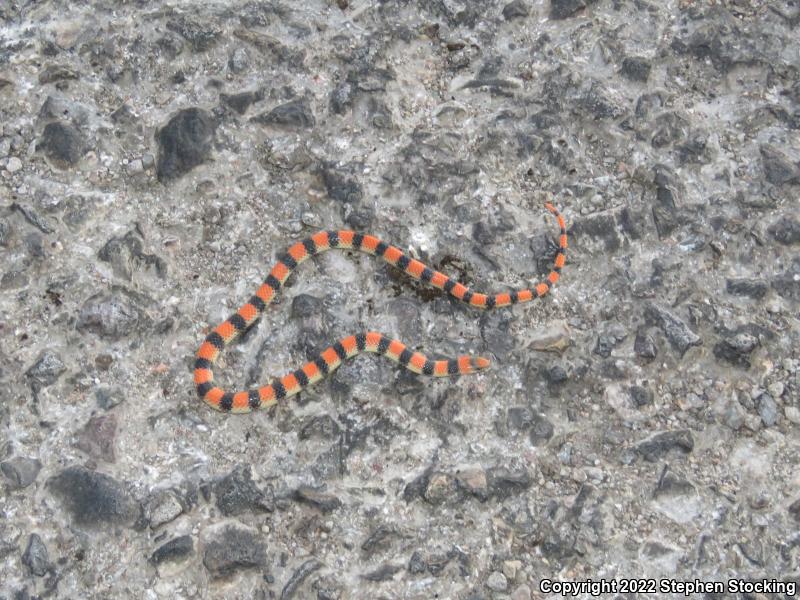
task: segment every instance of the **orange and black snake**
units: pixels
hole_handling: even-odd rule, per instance
[[[258,408],[271,406],[279,400],[297,394],[306,387],[318,382],[341,365],[344,360],[365,351],[385,355],[415,373],[439,377],[472,373],[490,366],[486,358],[463,355],[449,360],[431,360],[421,353],[409,350],[404,343],[376,332],[367,332],[349,336],[332,345],[301,368],[263,387],[234,393],[213,385],[212,366],[224,348],[235,340],[255,322],[296,267],[308,258],[330,249],[356,250],[377,256],[416,279],[443,290],[466,304],[479,309],[501,308],[543,297],[557,281],[564,263],[567,244],[566,225],[562,215],[548,202],[545,207],[556,217],[560,228],[559,247],[552,270],[546,279],[531,288],[492,295],[477,293],[446,275],[431,269],[421,262],[409,257],[396,247],[388,245],[376,237],[351,231],[321,231],[292,246],[281,256],[264,282],[248,302],[207,336],[197,352],[194,368],[194,379],[198,396],[215,409],[227,412],[244,413]]]

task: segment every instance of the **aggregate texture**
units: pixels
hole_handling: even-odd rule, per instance
[[[487,600],[543,598],[539,581],[647,577],[683,580],[800,579],[800,8],[789,0],[529,0],[89,1],[8,0],[0,9],[0,598],[424,599]],[[548,273],[557,249],[559,231],[542,206],[550,200],[566,218],[570,246],[559,284],[537,304],[477,312],[368,255],[336,251],[310,259],[291,276],[258,322],[218,362],[217,380],[228,390],[259,386],[298,367],[339,338],[363,331],[381,331],[432,357],[489,356],[493,368],[463,377],[432,379],[411,374],[381,356],[359,356],[295,398],[245,416],[217,413],[197,399],[192,378],[195,351],[210,330],[252,295],[284,249],[319,230],[353,229],[376,235],[417,259],[486,294],[525,287]]]

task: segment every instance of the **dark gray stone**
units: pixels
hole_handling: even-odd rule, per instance
[[[43,351],[36,360],[34,364],[26,371],[26,375],[31,385],[39,389],[46,387],[55,383],[60,376],[66,371],[66,367],[58,354],[49,349]]]
[[[153,564],[158,565],[167,562],[180,561],[192,555],[194,550],[192,537],[189,535],[184,535],[172,539],[159,547],[153,553],[150,560]]]
[[[334,511],[342,506],[342,501],[334,495],[326,493],[320,489],[309,486],[301,486],[295,490],[293,496],[296,501],[312,506],[325,513]]]
[[[88,147],[81,134],[74,126],[57,121],[46,125],[36,147],[38,151],[42,151],[52,164],[61,169],[66,169],[78,163],[84,154],[88,151]]]
[[[642,57],[631,56],[622,60],[621,73],[630,80],[644,83],[648,80],[651,70],[651,65],[650,61]]]
[[[714,347],[714,356],[731,364],[745,368],[749,368],[750,364],[749,354],[760,344],[758,338],[752,334],[745,332],[740,332],[721,339]]]
[[[768,290],[768,285],[764,280],[758,279],[739,278],[735,279],[727,279],[726,284],[726,289],[728,293],[739,296],[744,296],[756,299],[760,299],[764,297]]]
[[[550,17],[553,19],[565,19],[574,15],[579,11],[585,8],[597,0],[551,0],[551,4]]]
[[[227,475],[214,484],[213,490],[217,500],[217,505],[223,515],[230,516],[237,515],[247,511],[272,512],[274,508],[274,497],[271,489],[265,492],[260,489],[252,479],[251,466],[244,464],[236,467]]]
[[[343,203],[354,204],[359,202],[363,197],[364,193],[362,185],[356,180],[338,171],[331,167],[326,166],[321,169],[322,178],[328,194],[333,199]]]
[[[207,544],[203,556],[203,564],[213,578],[226,577],[239,570],[266,566],[266,547],[260,535],[250,530],[238,527],[229,526]]]
[[[645,315],[647,319],[655,325],[661,328],[672,346],[683,356],[690,347],[702,345],[702,339],[690,329],[685,322],[669,311],[661,307],[654,303],[649,303],[645,309]]]
[[[17,456],[9,459],[0,463],[0,470],[6,479],[8,487],[13,490],[22,489],[32,484],[37,478],[42,466],[40,461],[37,459]]]
[[[323,312],[323,303],[321,299],[307,294],[299,294],[292,299],[291,308],[291,317],[294,319],[305,319],[310,318]]]
[[[653,404],[654,398],[653,391],[649,388],[637,385],[631,385],[629,390],[633,404],[637,407],[647,406]]]
[[[532,420],[529,436],[530,443],[534,446],[540,446],[545,444],[554,436],[554,426],[547,418],[539,414],[534,414]]]
[[[653,435],[637,444],[636,450],[647,462],[656,462],[662,459],[674,449],[684,454],[688,454],[694,449],[694,442],[693,437],[690,430],[677,430],[675,431],[661,432]]]
[[[167,124],[155,134],[159,146],[157,166],[157,172],[158,180],[165,183],[181,177],[196,167],[207,161],[210,155],[212,142],[217,126],[217,121],[209,113],[202,109],[195,107],[181,110],[169,120]]]
[[[525,469],[514,470],[504,467],[494,467],[486,470],[489,494],[494,497],[502,500],[511,496],[519,494],[528,489],[532,484],[532,480],[529,473]]]
[[[518,18],[523,18],[529,16],[529,8],[527,4],[524,0],[514,0],[504,6],[502,14],[505,19],[509,21]]]
[[[769,226],[768,231],[779,243],[786,245],[791,245],[800,242],[800,221],[795,216],[789,215],[783,215],[780,219]]]
[[[314,572],[322,567],[322,563],[312,558],[305,561],[291,576],[282,590],[279,600],[290,600],[294,598],[305,580]]]
[[[28,544],[21,558],[22,563],[28,568],[33,575],[40,577],[44,576],[52,567],[49,561],[47,548],[38,534],[32,533],[29,538]]]
[[[760,148],[762,164],[767,181],[773,185],[794,184],[800,183],[800,170],[785,153],[773,146],[764,144]]]
[[[269,111],[252,118],[251,121],[256,123],[280,127],[295,129],[308,129],[315,126],[316,120],[308,100],[304,99],[296,99],[278,106]]]
[[[634,341],[634,351],[636,355],[647,360],[653,360],[657,355],[657,347],[652,337],[647,333],[643,331],[638,332]]]
[[[85,526],[117,525],[131,527],[139,520],[142,514],[141,507],[121,483],[109,476],[76,465],[65,469],[48,481],[48,486],[55,495],[60,498],[65,508],[72,516],[77,525]]]
[[[800,301],[800,257],[796,257],[793,261],[791,266],[785,271],[772,279],[771,284],[777,293],[782,297],[793,300]]]
[[[230,95],[226,94],[220,94],[220,101],[226,106],[232,109],[238,114],[243,115],[252,104],[261,100],[264,98],[264,93],[260,90],[248,91]]]

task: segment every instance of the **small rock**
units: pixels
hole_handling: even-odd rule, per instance
[[[654,340],[651,335],[643,331],[638,332],[634,341],[634,351],[637,356],[649,360],[654,359],[657,355],[657,347]]]
[[[144,167],[143,163],[141,159],[133,159],[127,166],[127,172],[132,175],[135,175],[144,172]]]
[[[238,114],[242,115],[246,112],[250,105],[263,99],[264,95],[262,91],[258,90],[256,91],[248,91],[230,95],[226,94],[220,94],[220,99],[222,103],[234,110]]]
[[[61,65],[49,65],[39,73],[38,79],[40,84],[44,84],[66,80],[75,80],[79,79],[79,73],[73,69],[69,67]]]
[[[554,365],[545,370],[545,377],[550,384],[555,385],[561,384],[567,381],[569,377],[567,372],[563,366],[559,365]]]
[[[109,410],[123,402],[125,398],[122,389],[118,387],[114,387],[110,388],[97,388],[95,391],[95,397],[98,407],[99,407],[105,410]]]
[[[503,17],[508,21],[517,18],[523,18],[529,16],[529,9],[526,3],[522,0],[513,0],[504,7],[502,11]]]
[[[306,129],[311,128],[317,123],[309,103],[304,99],[297,99],[278,106],[267,112],[252,118],[251,121],[256,123],[289,128],[302,128]]]
[[[262,540],[262,536],[256,532],[242,527],[226,526],[218,536],[209,542],[206,546],[203,558],[203,564],[213,578],[225,577],[239,570],[256,567],[263,567],[266,563],[266,548]]]
[[[792,216],[785,215],[768,227],[768,231],[776,240],[782,244],[787,245],[795,244],[800,242],[800,221]]]
[[[165,182],[179,178],[206,161],[210,155],[212,141],[217,125],[216,121],[209,113],[202,109],[194,107],[179,111],[156,135],[159,146],[157,173],[158,181]]]
[[[489,576],[486,581],[486,586],[493,591],[502,592],[506,591],[508,587],[508,582],[506,576],[502,573],[498,571],[493,571]]]
[[[337,497],[331,494],[327,494],[318,489],[308,486],[301,486],[294,492],[294,499],[302,503],[308,504],[326,513],[337,509],[342,506],[341,500]]]
[[[468,466],[457,470],[455,476],[458,486],[466,492],[482,501],[488,500],[489,496],[488,484],[486,472],[481,466]]]
[[[22,161],[18,157],[12,156],[7,161],[5,169],[10,173],[14,173],[22,169]]]
[[[237,515],[250,510],[272,512],[274,508],[274,499],[271,488],[268,493],[263,491],[253,482],[250,464],[236,466],[230,473],[214,484],[213,490],[217,500],[217,505],[223,515],[230,516]]]
[[[391,547],[392,541],[402,537],[401,531],[393,525],[381,524],[376,529],[371,532],[367,538],[361,545],[361,550],[368,554],[373,554],[379,551],[384,551]]]
[[[800,425],[800,408],[792,406],[786,406],[784,410],[784,414],[787,419],[792,423],[796,425]]]
[[[221,31],[209,27],[203,22],[184,16],[181,16],[167,21],[166,26],[169,30],[176,32],[189,42],[194,52],[203,52],[212,48],[217,44],[221,35]]]
[[[760,147],[761,158],[763,167],[767,181],[774,185],[781,185],[787,183],[800,183],[800,170],[785,153],[773,146],[765,144]]]
[[[36,147],[37,151],[42,151],[45,155],[57,168],[66,169],[78,163],[88,149],[79,131],[71,125],[60,122],[53,122],[46,125]]]
[[[529,408],[524,406],[510,407],[507,412],[507,424],[510,429],[521,431],[525,431],[530,428],[533,421],[533,411]]]
[[[503,562],[502,571],[509,581],[513,581],[516,580],[517,574],[521,569],[523,565],[521,561],[517,560],[507,560]]]
[[[649,77],[651,69],[651,64],[647,59],[640,57],[626,57],[623,61],[621,69],[621,72],[624,76],[633,81],[646,82]]]
[[[343,203],[352,204],[358,203],[363,197],[364,193],[362,185],[357,181],[329,167],[323,167],[322,172],[323,182],[326,188],[328,195],[333,199]]]
[[[191,535],[184,535],[175,538],[165,543],[155,550],[150,559],[151,563],[157,565],[169,561],[178,561],[190,556],[193,552],[193,541]]]
[[[791,504],[788,508],[788,511],[795,521],[800,522],[800,498]]]
[[[141,517],[141,508],[129,492],[124,489],[123,485],[112,477],[81,467],[76,466],[66,468],[48,481],[48,485],[55,495],[59,497],[77,524],[90,526],[108,524],[131,526]]]
[[[502,499],[522,493],[532,485],[532,480],[529,473],[525,469],[513,470],[502,466],[492,468],[487,470],[488,487],[490,495],[496,498]]]
[[[323,304],[322,300],[311,295],[300,293],[292,299],[290,316],[294,319],[304,319],[312,317],[319,314],[323,311]]]
[[[409,563],[407,569],[410,573],[416,575],[424,573],[427,568],[427,564],[422,555],[420,551],[415,550],[410,558]]]
[[[557,352],[561,353],[570,345],[571,337],[571,332],[565,321],[556,321],[548,327],[542,327],[532,332],[531,337],[530,349],[541,351]]]
[[[101,337],[116,340],[120,339],[132,333],[141,322],[145,320],[143,312],[127,294],[101,292],[92,296],[84,302],[77,319],[76,328],[80,331],[86,331],[94,333]]]
[[[245,47],[238,46],[231,53],[228,60],[228,66],[231,71],[236,74],[241,74],[247,71],[250,66],[250,57]]]
[[[385,563],[373,571],[361,575],[361,578],[368,581],[377,582],[390,581],[394,576],[394,575],[403,570],[403,566],[389,563]]]
[[[553,19],[565,19],[572,16],[576,13],[584,8],[595,0],[551,0],[551,6],[550,17]]]
[[[59,355],[50,350],[45,350],[39,356],[34,364],[26,371],[26,375],[32,385],[38,389],[46,387],[54,383],[66,369],[66,368]]]
[[[694,441],[690,430],[677,430],[657,433],[642,441],[636,446],[636,450],[643,458],[649,462],[656,462],[673,450],[678,450],[685,454],[690,453],[694,447]]]
[[[775,425],[778,419],[778,407],[772,396],[768,393],[762,393],[756,400],[756,407],[763,423],[765,427],[771,427]]]
[[[661,307],[654,303],[649,303],[645,310],[645,314],[646,318],[662,329],[672,346],[683,356],[690,347],[702,345],[702,339],[689,328],[686,323],[669,311]]]
[[[146,512],[150,525],[150,527],[154,529],[164,524],[172,521],[183,513],[184,509],[183,505],[172,489],[155,491],[150,497],[146,506]]]
[[[554,426],[547,418],[540,414],[536,413],[532,416],[531,427],[529,434],[529,439],[532,446],[541,446],[547,443],[554,435]]]
[[[99,460],[110,463],[115,462],[115,450],[114,452],[117,423],[116,416],[112,414],[93,416],[78,434],[77,440],[75,446],[90,456]]]
[[[0,463],[0,471],[7,480],[7,484],[10,489],[15,490],[22,489],[32,484],[36,479],[41,469],[41,462],[37,459],[22,457],[14,457]]]
[[[49,560],[47,549],[40,536],[34,533],[30,535],[27,547],[21,558],[23,564],[30,570],[33,575],[41,577],[45,575],[51,567]]]
[[[632,385],[629,389],[632,401],[636,407],[640,407],[652,404],[654,400],[654,393],[648,388],[636,385]]]
[[[744,332],[740,332],[722,340],[714,346],[714,355],[718,358],[738,366],[749,368],[750,362],[748,355],[759,345],[759,341],[757,337],[749,333]]]
[[[511,595],[511,600],[531,600],[533,597],[530,587],[524,584],[514,590],[514,591]]]
[[[444,503],[455,504],[459,497],[459,492],[456,479],[447,473],[439,472],[433,472],[429,479],[423,496],[426,501],[434,505],[439,505]]]
[[[768,285],[764,280],[756,279],[739,278],[737,279],[727,279],[726,284],[726,289],[728,293],[739,296],[744,296],[756,299],[760,299],[764,297],[768,290]]]
[[[309,575],[322,567],[322,563],[312,558],[305,561],[292,575],[282,590],[279,600],[291,600]]]

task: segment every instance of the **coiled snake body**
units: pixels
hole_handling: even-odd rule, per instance
[[[299,369],[260,388],[237,392],[227,392],[213,384],[212,366],[224,348],[229,345],[254,323],[296,267],[310,257],[331,249],[356,250],[377,256],[416,279],[443,290],[466,304],[479,309],[494,309],[527,302],[545,295],[556,282],[565,263],[567,240],[565,221],[559,212],[549,203],[544,205],[556,218],[560,228],[559,246],[552,270],[545,280],[528,289],[489,295],[475,292],[444,274],[431,269],[421,262],[409,257],[396,247],[388,245],[376,237],[351,231],[321,231],[292,246],[282,255],[265,280],[249,301],[207,336],[197,352],[194,368],[194,380],[198,396],[215,409],[227,412],[244,413],[258,408],[271,406],[279,400],[293,395],[322,379],[341,365],[343,361],[362,352],[370,352],[385,355],[415,373],[438,377],[471,373],[488,368],[489,359],[464,355],[448,360],[431,360],[421,353],[409,350],[404,343],[376,332],[367,332],[349,336],[332,345]]]

